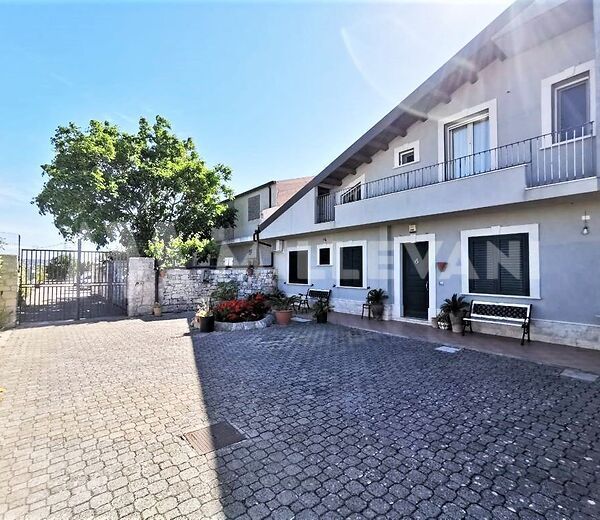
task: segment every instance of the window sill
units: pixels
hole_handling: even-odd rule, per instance
[[[415,161],[401,165],[396,165],[392,168],[395,170],[400,169],[417,164],[421,161],[419,160],[420,161]]]
[[[496,294],[480,293],[476,293],[466,292],[461,294],[465,296],[470,296],[494,298],[506,298],[515,299],[536,300],[541,300],[541,297],[537,296],[524,296],[512,295]]]
[[[368,288],[364,286],[361,287],[351,286],[349,286],[337,285],[337,288],[346,289],[350,289],[365,290]]]
[[[334,265],[331,263],[327,264],[316,264],[316,267],[330,267]]]
[[[301,283],[291,282],[287,282],[286,285],[293,286],[298,286],[307,287],[311,285],[312,284],[306,283]]]

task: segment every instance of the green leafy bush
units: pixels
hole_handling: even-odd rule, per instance
[[[213,300],[221,301],[225,301],[236,300],[238,295],[239,290],[239,286],[237,282],[232,280],[227,282],[219,282],[217,286],[211,295]]]
[[[184,239],[180,236],[175,236],[167,241],[157,238],[149,243],[146,253],[157,260],[161,267],[181,267],[187,265],[193,260],[196,262],[203,262],[208,261],[209,257],[218,255],[218,246],[212,239],[204,239],[194,236]]]

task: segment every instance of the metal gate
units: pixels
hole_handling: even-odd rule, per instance
[[[82,251],[80,247],[77,251],[67,250],[22,249],[20,257],[19,293],[19,304],[18,315],[20,323],[64,320],[121,315],[126,314],[126,292],[127,258],[125,253],[116,252]]]

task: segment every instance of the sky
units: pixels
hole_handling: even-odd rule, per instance
[[[277,2],[122,1],[0,2],[0,235],[14,242],[18,233],[25,247],[55,247],[64,242],[49,216],[40,216],[31,201],[44,185],[40,165],[52,161],[51,137],[57,126],[73,122],[85,128],[91,119],[109,120],[127,131],[135,131],[139,117],[154,118],[158,113],[168,119],[179,137],[192,137],[200,153],[209,164],[224,163],[233,169],[232,186],[237,193],[270,180],[316,175],[481,30],[510,4],[510,0],[470,1],[322,2]]]

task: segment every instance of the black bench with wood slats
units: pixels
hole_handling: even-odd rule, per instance
[[[467,317],[464,318],[462,334],[464,335],[467,327],[473,332],[472,327],[472,322],[496,324],[521,327],[523,331],[520,345],[524,345],[525,336],[527,335],[527,341],[530,342],[530,336],[531,304],[520,304],[496,303],[481,301],[471,301],[470,310]]]

